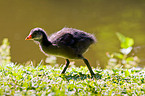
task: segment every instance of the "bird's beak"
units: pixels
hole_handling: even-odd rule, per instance
[[[31,40],[32,39],[32,35],[29,35],[28,38],[27,36],[25,40]]]

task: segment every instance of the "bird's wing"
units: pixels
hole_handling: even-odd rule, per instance
[[[72,46],[74,44],[74,40],[73,35],[69,33],[66,33],[58,37],[53,41],[52,42],[53,44],[57,44],[59,47],[59,45]]]

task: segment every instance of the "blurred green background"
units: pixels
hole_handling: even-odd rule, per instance
[[[121,1],[115,0],[1,0],[0,3],[0,41],[6,37],[10,40],[12,61],[20,63],[25,62],[29,60],[34,60],[39,63],[41,59],[45,59],[47,57],[42,53],[40,51],[38,45],[31,41],[25,41],[26,36],[27,36],[32,28],[37,27],[41,27],[46,31],[48,35],[61,29],[64,27],[70,27],[79,29],[91,33],[95,35],[98,41],[96,44],[92,45],[89,51],[84,55],[90,61],[91,65],[95,67],[99,64],[103,69],[107,63],[107,59],[106,52],[115,52],[119,51],[120,43],[116,36],[116,32],[120,32],[126,36],[133,38],[135,41],[135,48],[139,48],[134,50],[135,54],[141,59],[141,66],[145,65],[145,53],[144,55],[145,49],[145,20],[145,0],[119,0]],[[58,57],[58,63],[64,63],[64,59]],[[84,65],[82,61],[77,60],[76,65]]]

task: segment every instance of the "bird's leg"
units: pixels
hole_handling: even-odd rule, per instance
[[[66,61],[65,66],[61,74],[64,74],[66,70],[67,69],[70,62],[67,58]]]
[[[95,74],[92,69],[88,61],[88,60],[83,57],[83,60],[84,62],[87,66],[92,76],[95,75]]]

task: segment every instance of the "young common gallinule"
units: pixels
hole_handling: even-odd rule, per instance
[[[61,30],[53,34],[49,37],[47,37],[46,32],[41,28],[33,28],[30,33],[26,39],[27,40],[32,40],[37,41],[42,52],[47,55],[48,54],[57,56],[62,57],[64,57],[66,60],[66,65],[62,72],[62,74],[64,74],[70,62],[69,63],[69,59],[82,59],[87,66],[91,74],[91,75],[95,75],[87,59],[82,56],[84,55],[82,55],[88,48],[91,44],[95,43],[96,40],[94,36],[93,35],[77,29],[71,28],[64,28]]]

